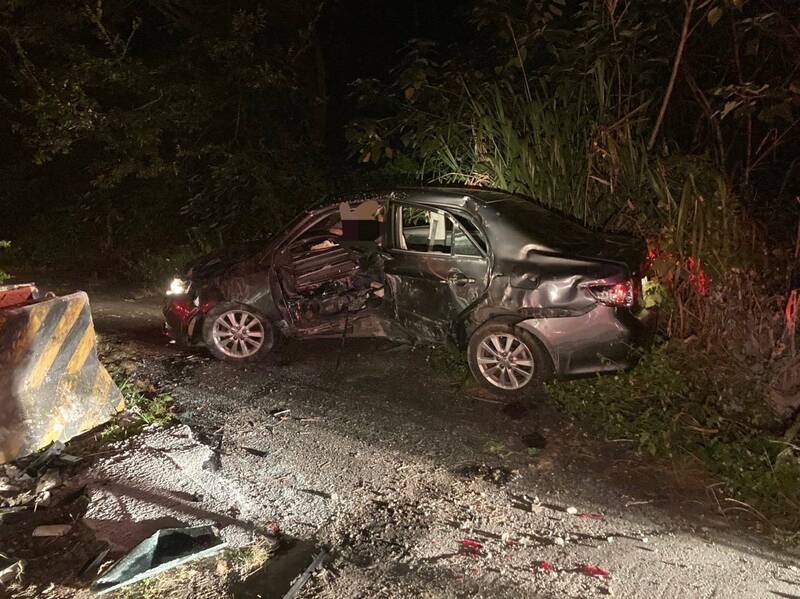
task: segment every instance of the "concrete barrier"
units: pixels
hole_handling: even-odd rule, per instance
[[[124,408],[124,399],[108,373],[97,358],[95,334],[87,294],[80,292],[16,308],[0,310],[0,464],[34,452],[57,440],[64,441],[104,423],[113,415]]]

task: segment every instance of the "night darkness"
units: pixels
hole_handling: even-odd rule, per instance
[[[453,0],[430,2],[415,0],[408,2],[371,2],[367,0],[337,0],[328,5],[323,29],[324,51],[329,98],[328,108],[329,122],[328,134],[333,156],[340,155],[345,151],[342,131],[347,122],[355,117],[350,100],[352,94],[351,83],[357,79],[374,78],[391,82],[393,68],[399,61],[410,40],[417,39],[431,40],[444,47],[467,38],[470,31],[468,26],[469,12],[464,2]]]
[[[104,590],[126,599],[503,597],[797,597],[800,503],[800,6],[789,0],[0,0],[0,597],[71,599]]]

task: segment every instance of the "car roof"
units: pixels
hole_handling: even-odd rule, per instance
[[[350,194],[344,194],[331,200],[336,201],[361,201],[369,199],[392,199],[417,203],[422,203],[452,207],[463,207],[471,200],[483,204],[487,204],[508,199],[514,196],[508,192],[489,189],[452,186],[418,186],[416,187],[400,187]]]

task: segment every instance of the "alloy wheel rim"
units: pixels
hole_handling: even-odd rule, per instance
[[[477,359],[478,367],[483,377],[493,385],[504,390],[514,390],[522,388],[530,382],[534,375],[535,366],[531,350],[521,339],[514,335],[506,333],[507,334],[491,334],[485,337],[478,346]]]
[[[260,319],[250,312],[243,310],[230,310],[218,316],[214,323],[213,330],[213,339],[216,346],[221,352],[230,357],[241,359],[252,356],[258,352],[264,344],[265,336],[264,327]]]

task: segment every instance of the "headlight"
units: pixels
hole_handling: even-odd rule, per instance
[[[187,293],[189,289],[190,283],[179,278],[174,278],[170,284],[167,291],[167,295],[183,295]]]

